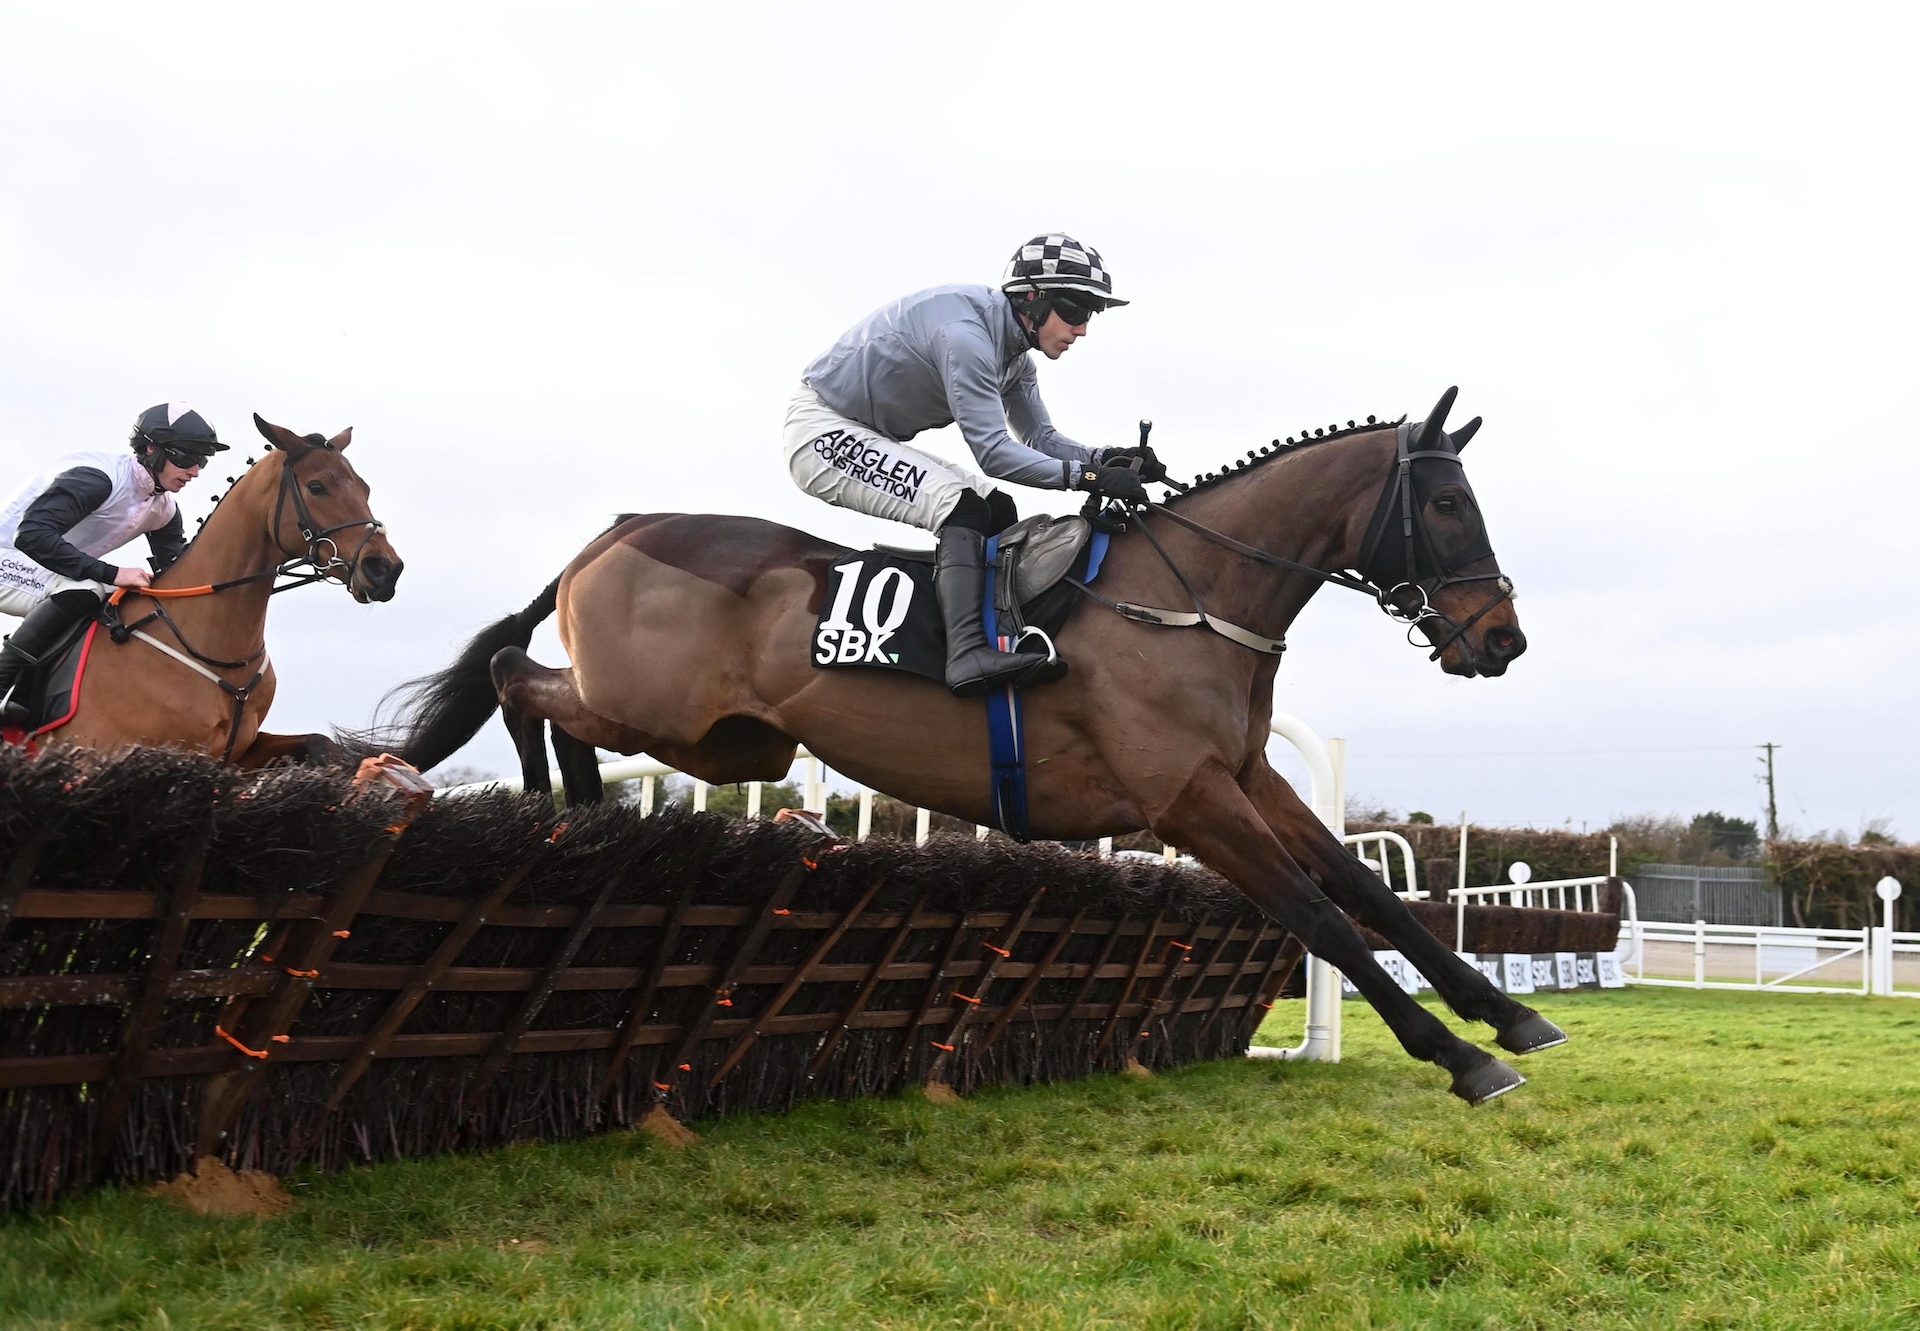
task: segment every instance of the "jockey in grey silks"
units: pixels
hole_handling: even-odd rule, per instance
[[[787,409],[784,443],[790,474],[804,491],[828,503],[937,532],[936,589],[947,633],[946,684],[959,697],[1058,677],[1065,665],[1043,653],[1001,652],[985,640],[981,612],[985,540],[1014,520],[1012,500],[976,474],[903,441],[954,422],[987,477],[1046,489],[1087,491],[1121,500],[1144,501],[1143,481],[1165,477],[1156,460],[1136,448],[1093,450],[1057,431],[1039,395],[1030,349],[1056,360],[1085,333],[1092,314],[1121,305],[1098,253],[1063,234],[1039,235],[1014,252],[998,289],[982,285],[945,285],[909,295],[866,316],[809,366]],[[1140,470],[1111,464],[1139,457]]]

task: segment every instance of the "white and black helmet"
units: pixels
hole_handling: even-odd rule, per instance
[[[214,452],[226,450],[229,446],[219,441],[213,426],[195,410],[182,402],[157,404],[140,413],[129,437],[135,451],[148,447],[209,456]]]
[[[1052,233],[1035,236],[1016,250],[1006,267],[1000,289],[1007,293],[1038,292],[1079,292],[1098,299],[1098,308],[1118,307],[1130,303],[1113,296],[1111,278],[1097,251],[1064,234]]]

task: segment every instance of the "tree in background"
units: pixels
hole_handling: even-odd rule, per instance
[[[1890,819],[1883,817],[1869,819],[1863,827],[1857,839],[1857,844],[1864,847],[1888,847],[1898,845],[1898,840],[1893,831]]]
[[[1372,826],[1386,826],[1401,825],[1402,821],[1391,807],[1363,795],[1348,794],[1345,807],[1345,822],[1350,826],[1361,824]]]
[[[709,786],[705,811],[718,816],[739,820],[747,817],[748,792],[745,784]],[[783,807],[801,808],[804,802],[799,782],[763,783],[760,810],[762,817],[770,817]],[[692,779],[682,776],[671,776],[660,779],[659,798],[692,807],[694,794]],[[639,797],[639,781],[624,783],[631,788],[625,798],[636,802]]]
[[[1703,838],[1708,851],[1723,853],[1733,860],[1751,860],[1757,856],[1760,844],[1756,821],[1729,817],[1716,812],[1708,812],[1694,816],[1690,830],[1696,837]]]
[[[435,769],[432,775],[426,778],[436,789],[447,789],[499,779],[498,774],[468,765],[444,765]]]

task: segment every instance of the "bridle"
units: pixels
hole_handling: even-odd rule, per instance
[[[1429,660],[1438,660],[1445,650],[1496,607],[1513,599],[1515,591],[1512,581],[1499,571],[1472,573],[1463,571],[1478,563],[1492,563],[1493,553],[1483,534],[1477,544],[1459,552],[1443,552],[1427,525],[1425,505],[1416,501],[1414,464],[1425,461],[1460,465],[1457,448],[1432,449],[1411,447],[1414,428],[1402,423],[1397,427],[1395,468],[1378,503],[1356,565],[1363,573],[1372,568],[1397,507],[1404,555],[1404,579],[1383,591],[1371,583],[1362,589],[1370,592],[1386,614],[1407,626],[1408,642],[1414,646],[1413,631],[1432,619],[1449,632],[1435,644]],[[1464,621],[1457,622],[1431,605],[1433,596],[1451,585],[1492,580],[1497,592]],[[1419,549],[1424,546],[1435,572],[1424,578],[1420,577]],[[1417,603],[1400,595],[1403,591],[1419,596]],[[1457,569],[1449,564],[1449,554],[1460,562]],[[1448,439],[1443,429],[1439,438]]]
[[[210,595],[262,581],[275,581],[269,596],[326,579],[350,586],[367,545],[385,526],[371,516],[320,528],[307,505],[294,470],[297,460],[288,453],[283,464],[271,527],[275,548],[287,558],[268,569],[229,580],[188,588],[117,588],[102,609],[99,616],[113,641],[122,645],[135,637],[212,681],[229,696],[234,705],[222,761],[230,760],[236,745],[246,705],[268,670],[264,632],[260,646],[239,660],[225,660],[209,656],[193,647],[166,608],[166,600]],[[303,552],[290,555],[278,534],[289,498],[305,545]],[[121,619],[121,601],[130,594],[152,600],[153,611],[129,624]],[[366,529],[351,557],[342,559],[334,534],[357,527]],[[143,630],[157,621],[165,626],[181,646],[171,647]],[[215,672],[219,670],[243,670],[258,665],[245,684],[236,685]]]
[[[284,555],[285,547],[279,545],[278,534],[287,499],[291,498],[306,550],[263,576],[281,576],[303,564],[314,570],[283,586],[275,586],[271,595],[312,581],[332,579],[348,586],[356,572],[367,545],[385,526],[371,516],[322,528],[317,526],[294,475],[295,459],[289,457],[283,468],[274,511],[273,528],[276,545]],[[351,558],[342,560],[333,534],[357,527],[366,528]],[[332,450],[322,443],[316,449]]]
[[[1428,659],[1437,660],[1449,646],[1516,592],[1510,579],[1499,572],[1469,572],[1473,565],[1493,560],[1493,552],[1484,539],[1462,551],[1443,553],[1428,527],[1423,505],[1417,502],[1415,465],[1444,462],[1460,465],[1456,449],[1416,447],[1413,441],[1425,442],[1423,427],[1402,422],[1397,425],[1396,458],[1377,502],[1353,572],[1321,569],[1249,545],[1156,502],[1135,505],[1127,511],[1132,523],[1154,548],[1194,605],[1193,611],[1173,611],[1109,600],[1076,579],[1066,579],[1082,593],[1129,619],[1169,627],[1205,627],[1253,650],[1279,656],[1285,649],[1285,640],[1267,638],[1207,613],[1197,593],[1143,518],[1148,514],[1176,523],[1208,541],[1254,561],[1369,595],[1389,617],[1406,626],[1408,642],[1419,647],[1413,633],[1434,620],[1439,622],[1429,637],[1442,632]],[[1462,622],[1433,607],[1432,598],[1447,586],[1480,581],[1494,581],[1496,593]],[[1397,514],[1404,560],[1394,574],[1377,571],[1386,536]],[[1422,574],[1423,561],[1434,571]]]

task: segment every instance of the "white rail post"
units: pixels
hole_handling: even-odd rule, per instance
[[[1310,997],[1318,998],[1322,1010],[1317,1032],[1324,1044],[1323,1061],[1339,1062],[1342,1054],[1342,1019],[1340,973],[1330,964],[1316,958],[1318,973],[1310,965],[1308,979]],[[1326,749],[1331,769],[1331,788],[1324,809],[1318,811],[1336,838],[1344,836],[1346,744],[1342,737],[1327,740]],[[1312,1043],[1316,1034],[1316,1023],[1310,1006],[1308,1028],[1308,1044]]]
[[[704,812],[707,808],[708,802],[709,784],[704,781],[696,780],[694,784],[694,795],[693,806],[696,811]]]
[[[651,815],[654,811],[656,790],[656,778],[650,775],[641,778],[641,791],[640,810],[643,817]]]
[[[1113,854],[1113,837],[1109,836],[1099,839],[1099,857],[1103,859],[1111,858]]]
[[[915,837],[916,845],[925,845],[930,837],[930,812],[927,808],[921,807],[916,810]]]
[[[756,820],[760,818],[762,810],[763,786],[761,782],[755,781],[748,783],[747,793],[746,816],[748,820]]]
[[[1467,857],[1468,853],[1468,811],[1462,810],[1461,817],[1458,857],[1457,886],[1464,893],[1468,887]]]
[[[1874,957],[1875,961],[1872,992],[1886,997],[1894,994],[1894,956],[1895,904],[1902,893],[1902,883],[1887,875],[1876,883],[1875,891],[1883,903],[1883,923],[1874,940]]]
[[[871,831],[873,811],[873,791],[863,785],[860,789],[857,832],[856,839],[862,841],[869,838]]]
[[[1337,837],[1344,835],[1344,741],[1325,742],[1305,722],[1289,713],[1275,713],[1270,720],[1271,733],[1293,745],[1307,763],[1310,780],[1310,807]],[[1307,956],[1307,1011],[1305,1037],[1300,1045],[1284,1049],[1253,1046],[1248,1056],[1338,1062],[1341,1054],[1341,997],[1339,972],[1319,958]]]
[[[1705,988],[1705,968],[1706,944],[1705,923],[1703,919],[1695,919],[1694,956],[1695,988]]]
[[[803,805],[806,810],[824,816],[826,809],[826,793],[822,765],[818,757],[808,756],[807,761]]]

